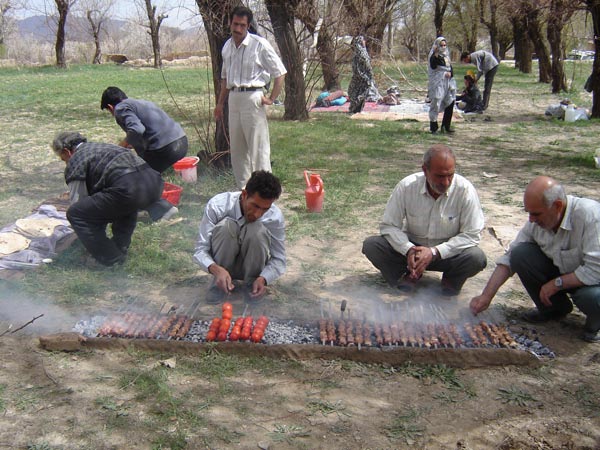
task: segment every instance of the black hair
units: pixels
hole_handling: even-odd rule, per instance
[[[462,61],[466,58],[470,56],[470,53],[466,51],[463,51],[461,54],[460,60]]]
[[[263,170],[259,170],[252,173],[252,174],[246,185],[245,190],[248,196],[253,196],[256,192],[262,199],[269,200],[277,200],[281,194],[282,190],[280,180],[271,173]]]
[[[230,16],[230,21],[232,21],[234,16],[239,17],[246,17],[249,25],[253,22],[253,15],[252,11],[248,8],[244,6],[237,6],[231,11]]]
[[[111,86],[105,89],[102,95],[101,100],[101,110],[107,109],[109,105],[113,107],[122,101],[128,98],[126,94],[118,87]]]

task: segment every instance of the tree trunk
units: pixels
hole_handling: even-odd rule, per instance
[[[94,19],[92,15],[92,11],[88,10],[86,13],[86,16],[91,28],[92,32],[92,36],[94,41],[95,51],[93,58],[93,64],[101,64],[101,52],[100,33],[102,22],[101,18],[97,23]]]
[[[60,68],[66,68],[67,66],[65,56],[65,43],[66,23],[70,5],[68,0],[55,0],[58,13],[58,18],[56,40],[55,46],[56,58],[56,65]]]
[[[528,74],[532,72],[532,48],[527,31],[527,26],[524,17],[520,15],[517,15],[510,18],[513,28],[514,42],[515,66],[520,72]]]
[[[487,28],[489,33],[491,50],[494,56],[499,60],[500,50],[500,46],[498,34],[499,34],[497,16],[497,0],[479,0],[479,4],[480,22]],[[485,15],[486,6],[488,6],[489,12],[489,20],[486,20],[486,13]]]
[[[535,8],[528,8],[525,16],[529,38],[533,44],[538,59],[539,69],[539,83],[550,83],[551,79],[551,67],[550,58],[541,31],[541,25],[539,15],[539,10]]]
[[[600,118],[600,39],[594,39],[594,45],[595,53],[593,65],[592,76],[593,101],[592,102],[592,118]],[[591,13],[593,24],[594,36],[600,36],[600,0],[586,0],[586,4],[589,12]]]
[[[550,6],[550,10],[548,15],[547,36],[550,45],[552,57],[552,93],[557,93],[567,90],[566,78],[564,71],[562,42],[562,31],[573,15],[575,11],[575,5],[571,4],[571,0],[552,0]]]
[[[436,36],[443,36],[443,22],[446,9],[448,4],[448,0],[433,0],[434,6],[434,24],[436,31]]]
[[[154,68],[160,68],[162,65],[159,34],[161,24],[164,19],[168,17],[166,14],[160,14],[157,18],[156,13],[156,6],[152,4],[151,0],[145,0],[146,11],[149,23],[149,28],[148,33],[150,34],[153,52],[154,64]]]
[[[294,27],[295,17],[294,9],[298,6],[298,1],[272,0],[264,0],[269,14],[273,28],[273,32],[280,51],[282,60],[288,72],[286,76],[285,87],[285,104],[284,120],[304,120],[308,119],[308,112],[306,108],[306,100],[304,76],[302,69],[302,57],[296,36]]]
[[[316,47],[316,49],[321,67],[323,78],[324,89],[328,91],[332,91],[340,89],[339,72],[335,54],[335,48],[332,31],[333,27],[332,19],[327,12],[320,27],[317,31],[317,22],[319,15],[313,0],[303,0],[296,10],[296,16],[306,27],[308,31],[312,34],[318,33]]]
[[[196,0],[204,25],[207,35],[211,57],[214,98],[218,100],[221,85],[222,55],[221,51],[225,43],[230,38],[229,17],[232,8],[242,4],[240,0]],[[201,151],[198,155],[202,160],[218,168],[226,168],[231,167],[229,136],[228,111],[228,100],[224,102],[223,119],[217,123],[214,139],[214,153],[209,147],[205,152]],[[213,154],[219,155],[216,159]]]

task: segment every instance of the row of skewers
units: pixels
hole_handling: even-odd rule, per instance
[[[143,338],[152,339],[181,339],[185,337],[189,331],[194,321],[192,318],[186,315],[167,315],[143,314],[127,312],[121,315],[114,315],[109,317],[101,326],[98,333],[99,337]]]
[[[380,323],[371,324],[364,320],[340,319],[337,323],[332,319],[322,318],[319,322],[319,332],[320,342],[324,345],[353,346],[397,346],[433,348],[485,347],[490,346],[512,348],[518,347],[518,343],[514,339],[506,327],[488,323],[483,321],[477,324],[465,324],[461,331],[455,324],[439,324],[429,323],[425,324],[404,322]]]

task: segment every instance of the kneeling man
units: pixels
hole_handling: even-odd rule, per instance
[[[285,272],[286,266],[285,243],[285,225],[283,216],[280,210],[274,203],[281,195],[281,183],[272,173],[263,170],[253,172],[244,189],[240,192],[227,192],[216,195],[207,203],[200,227],[199,237],[194,254],[194,258],[201,268],[214,276],[207,295],[207,303],[218,303],[235,288],[233,279],[243,280],[245,300],[258,300],[265,294],[267,285],[272,283]]]
[[[513,273],[517,274],[538,309],[527,312],[523,317],[526,321],[536,323],[561,319],[572,311],[572,302],[587,316],[582,339],[589,342],[600,342],[600,203],[593,200],[566,195],[563,187],[552,178],[541,176],[531,181],[524,192],[524,207],[529,216],[529,222],[525,224],[509,247],[508,252],[500,258],[481,295],[473,298],[470,305],[471,310],[475,315],[487,309],[498,290]]]
[[[77,236],[89,253],[100,263],[108,266],[124,262],[137,221],[138,210],[143,209],[160,199],[163,189],[163,181],[159,173],[152,169],[145,161],[128,149],[116,145],[100,143],[88,143],[86,138],[77,132],[62,132],[56,136],[52,144],[53,151],[66,163],[65,180],[69,188],[71,203],[66,215]],[[112,238],[107,238],[106,229],[109,223],[112,224]]]
[[[381,273],[387,282],[405,292],[410,292],[426,270],[442,272],[442,294],[448,296],[457,295],[467,279],[482,271],[486,265],[486,256],[478,246],[484,223],[484,218],[477,193],[472,184],[462,176],[455,174],[455,155],[449,147],[436,143],[424,155],[421,173],[412,174],[399,182],[388,201],[380,228],[381,235],[369,237],[364,241],[362,251]]]

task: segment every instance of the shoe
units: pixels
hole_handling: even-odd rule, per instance
[[[600,331],[593,332],[584,330],[584,334],[580,338],[587,342],[592,343],[600,343]]]
[[[443,296],[450,297],[457,296],[460,292],[460,290],[450,286],[446,286],[442,285],[441,289],[441,293]]]
[[[218,304],[222,301],[225,296],[225,293],[221,290],[215,285],[216,286],[211,286],[208,291],[206,296],[206,300],[207,304]]]
[[[406,293],[410,293],[414,291],[416,289],[416,285],[419,279],[416,279],[410,278],[405,275],[403,278],[401,278],[397,285],[397,289],[398,289],[402,292]]]
[[[442,124],[441,131],[443,133],[450,134],[454,134],[455,132],[455,130],[450,128],[443,125]]]
[[[173,206],[158,220],[160,221],[164,221],[168,220],[178,213],[178,208],[174,206]]]
[[[527,311],[520,316],[525,321],[531,323],[543,323],[551,321],[557,321],[563,319],[568,313],[555,312],[547,313],[543,313],[536,309],[536,310]]]

